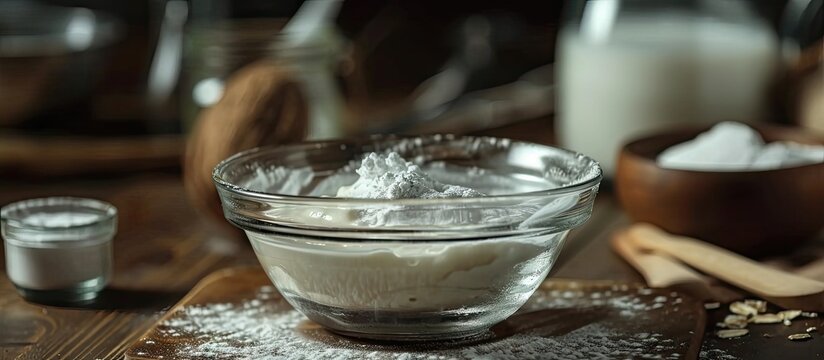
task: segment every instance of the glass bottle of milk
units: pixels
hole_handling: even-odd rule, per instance
[[[707,124],[727,120],[753,122],[764,118],[768,105],[767,92],[775,77],[778,66],[778,41],[774,32],[741,1],[723,0],[591,0],[574,3],[569,9],[569,19],[561,30],[558,43],[557,77],[559,84],[557,129],[562,146],[584,153],[599,160],[608,176],[614,174],[617,155],[623,143],[637,136],[661,129],[692,124]]]

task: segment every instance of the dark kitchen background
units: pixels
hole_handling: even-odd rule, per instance
[[[149,169],[176,170],[183,156],[185,142],[203,108],[213,105],[220,97],[225,81],[238,69],[272,53],[280,29],[301,6],[301,1],[154,0],[106,1],[92,0],[0,1],[0,38],[16,37],[0,46],[0,155],[0,169],[5,177],[43,178],[92,173],[125,173]],[[553,95],[552,69],[544,66],[554,63],[555,38],[565,13],[575,7],[575,1],[397,1],[361,0],[344,2],[335,21],[341,40],[333,79],[347,115],[326,136],[357,136],[378,132],[413,133],[431,132],[480,133],[490,128],[517,127],[516,136],[543,142],[552,133]],[[810,5],[804,14],[784,1],[764,0],[751,3],[780,36],[794,36],[803,45],[813,44],[821,36],[821,6]],[[443,78],[457,74],[462,75],[458,88],[443,90]],[[524,79],[530,80],[530,88],[508,86]],[[780,102],[774,107],[785,114],[793,111]],[[32,35],[30,44],[21,35]]]

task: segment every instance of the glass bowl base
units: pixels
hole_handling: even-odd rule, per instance
[[[343,336],[382,341],[403,342],[419,342],[428,341],[473,342],[482,340],[489,335],[489,328],[515,312],[518,308],[510,309],[474,307],[440,311],[380,310],[353,310],[323,305],[294,296],[284,296],[292,305],[310,319],[332,332]]]
[[[46,304],[67,304],[82,305],[94,301],[105,286],[107,282],[105,276],[83,281],[71,287],[67,288],[43,290],[39,289],[31,289],[15,284],[18,293],[27,300],[32,302]]]

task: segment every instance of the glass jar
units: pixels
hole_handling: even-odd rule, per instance
[[[116,231],[117,211],[113,205],[98,200],[64,197],[51,197],[21,201],[7,205],[0,210],[0,224],[5,245],[6,267],[7,275],[23,297],[38,302],[81,302],[94,299],[109,281],[112,270],[112,239]]]
[[[779,48],[776,34],[743,1],[733,0],[591,0],[577,2],[569,9],[567,21],[560,32],[557,51],[557,76],[559,87],[558,110],[558,134],[563,146],[588,154],[600,162],[607,176],[614,174],[616,156],[623,143],[646,132],[687,124],[708,124],[727,120],[749,122],[764,119],[767,113],[767,95],[779,63]]]

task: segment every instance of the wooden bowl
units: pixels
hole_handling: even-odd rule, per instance
[[[658,166],[655,159],[659,153],[671,146],[691,139],[708,128],[668,132],[640,139],[627,144],[620,153],[616,178],[616,190],[620,202],[633,220],[652,223],[672,233],[698,238],[748,256],[760,256],[789,251],[805,240],[812,238],[824,228],[824,167],[823,163],[774,170],[731,172],[716,172],[667,169]],[[824,139],[795,128],[771,127],[755,127],[766,141],[788,140],[807,144],[824,144]]]

